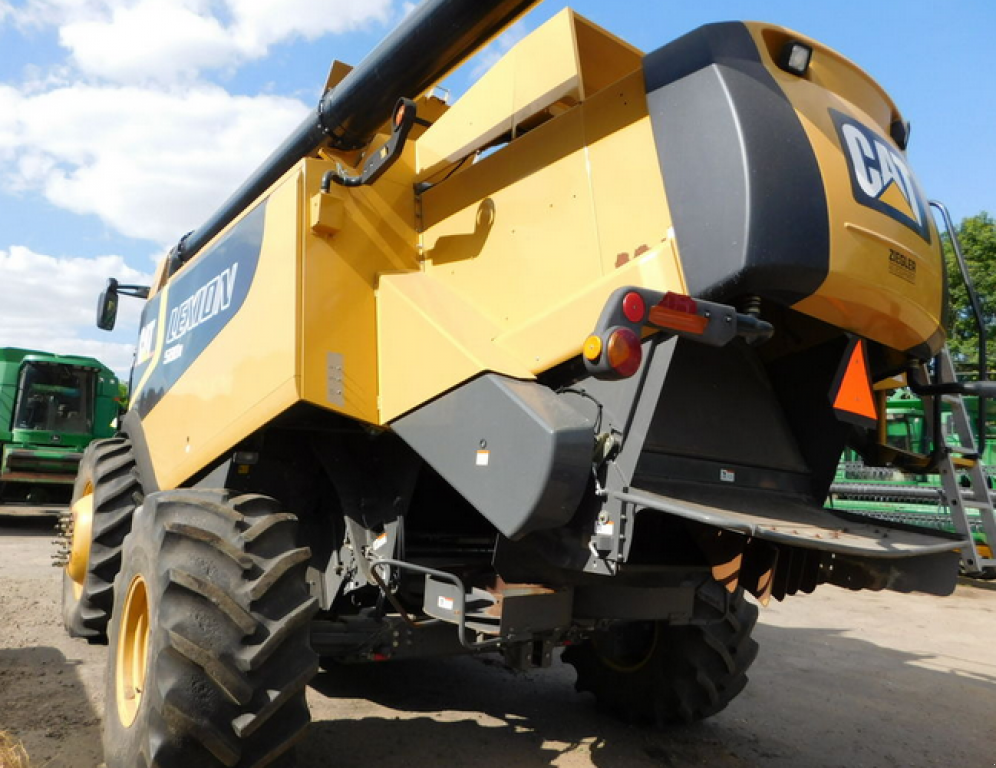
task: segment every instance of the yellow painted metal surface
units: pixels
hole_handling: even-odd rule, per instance
[[[565,9],[518,43],[466,92],[454,106],[425,133],[418,143],[416,171],[419,179],[429,178],[496,140],[508,140],[569,109],[606,86],[640,68],[642,55],[640,51],[569,10]]]
[[[295,168],[276,185],[267,202],[262,249],[252,286],[241,308],[142,421],[158,484],[163,489],[176,487],[297,401],[299,353],[297,343],[299,288],[299,251],[301,172]],[[163,298],[155,365],[161,365],[162,336],[169,288],[167,284]]]
[[[402,274],[420,269],[416,248],[414,200],[411,184],[414,153],[410,147],[399,161],[373,186],[349,189],[335,188],[331,192],[343,201],[344,225],[334,236],[324,237],[312,232],[306,221],[302,233],[301,310],[302,399],[371,423],[381,423],[378,402],[379,363],[378,357],[376,288],[382,275]],[[333,165],[315,160],[304,161],[304,196],[308,200],[318,193],[322,174]]]
[[[794,106],[816,154],[825,185],[830,226],[830,266],[826,280],[813,295],[795,304],[794,309],[900,350],[910,349],[930,338],[942,323],[943,267],[938,234],[928,208],[925,214],[931,242],[900,222],[855,200],[844,146],[843,149],[826,102],[830,91],[831,106],[877,132],[883,141],[892,144],[888,136],[889,123],[900,115],[888,96],[857,66],[815,41],[789,31],[756,24],[748,25],[765,63]],[[815,50],[808,75],[801,78],[781,70],[772,59],[790,37],[810,44]],[[909,206],[895,185],[885,193],[884,201],[908,212]],[[911,269],[896,269],[896,260],[915,266]]]
[[[418,143],[417,172],[420,178],[426,178],[502,136],[511,136],[520,122],[559,102],[561,111],[579,102],[582,96],[581,75],[574,43],[573,14],[569,11],[563,11],[516,45],[467,91],[451,109],[427,131]]]
[[[639,53],[572,13],[563,13],[516,46],[507,57],[511,64],[488,73],[428,131],[419,143],[419,165],[434,172],[441,166],[422,156],[422,142],[430,141],[434,158],[459,159],[474,143],[462,104],[478,105],[496,92],[507,102],[526,61],[535,68],[535,93],[555,93],[550,83],[573,83],[584,101],[551,117],[541,99],[524,99],[543,115],[539,121],[520,108],[515,117],[530,128],[491,154],[460,167],[421,195],[421,247],[425,273],[382,278],[379,296],[381,419],[391,420],[482,371],[491,370],[525,379],[577,355],[612,290],[627,283],[680,292],[685,287],[670,231],[671,219],[658,165],[646,159],[656,157],[646,102]],[[476,127],[494,125],[490,118]]]

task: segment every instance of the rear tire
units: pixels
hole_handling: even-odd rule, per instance
[[[62,615],[65,628],[71,636],[85,638],[90,644],[106,644],[108,623],[113,603],[113,583],[120,566],[122,544],[131,527],[132,516],[144,497],[130,441],[122,436],[92,442],[85,451],[79,466],[73,491],[72,506],[89,494],[92,498],[92,521],[87,542],[81,542],[88,552],[81,583],[74,581],[67,567],[63,569]],[[74,530],[72,536],[87,536],[87,531]]]
[[[743,690],[747,682],[746,672],[756,657],[758,646],[750,635],[759,614],[755,605],[746,602],[742,589],[731,595],[719,584],[711,582],[700,589],[696,599],[696,619],[706,623],[673,626],[661,621],[632,622],[614,625],[581,644],[565,649],[562,659],[577,668],[576,690],[593,692],[599,705],[627,722],[660,726],[697,721],[720,712]]]
[[[183,490],[152,494],[135,514],[132,531],[124,545],[123,566],[117,580],[108,658],[103,739],[106,767],[212,768],[216,767],[259,768],[285,758],[310,721],[305,696],[306,686],[317,670],[317,657],[310,645],[310,624],[318,603],[308,594],[305,572],[311,551],[296,544],[297,518],[281,511],[274,500],[258,495],[232,496],[222,491]]]

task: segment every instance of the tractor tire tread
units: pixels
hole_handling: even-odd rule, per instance
[[[297,518],[281,511],[274,500],[258,495],[237,496],[224,491],[179,490],[154,494],[144,506],[126,543],[121,580],[140,567],[153,596],[150,624],[149,702],[143,699],[139,716],[143,727],[122,733],[109,681],[104,736],[107,768],[131,768],[137,754],[149,754],[149,765],[173,768],[195,765],[207,768],[261,768],[288,752],[310,721],[305,698],[307,684],[318,670],[318,660],[310,645],[310,621],[317,609],[317,601],[309,595],[305,576],[310,550],[296,546]],[[261,525],[271,518],[279,518],[283,525]],[[112,634],[112,655],[118,640],[116,627]],[[248,530],[259,530],[247,539]]]
[[[733,595],[720,593],[723,586],[708,582],[699,591],[698,606],[702,623],[675,626],[659,623],[657,629],[659,635],[645,664],[634,670],[621,670],[606,663],[590,641],[564,649],[563,660],[575,667],[577,673],[576,690],[594,694],[599,705],[627,722],[664,726],[675,723],[689,723],[709,717],[723,710],[746,686],[748,669],[756,658],[758,645],[750,636],[757,619],[757,607],[745,600],[741,591]]]

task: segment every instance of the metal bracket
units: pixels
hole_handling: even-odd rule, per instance
[[[399,560],[384,558],[379,558],[370,562],[370,566],[373,571],[382,566],[391,567],[423,574],[451,584],[456,588],[456,594],[453,612],[457,619],[458,639],[461,645],[467,650],[474,651],[496,646],[506,641],[502,638],[497,638],[481,641],[473,641],[467,638],[466,613],[466,587],[461,579],[453,574]]]
[[[392,132],[389,140],[365,161],[358,175],[349,175],[341,167],[326,172],[323,176],[321,186],[322,192],[329,193],[332,183],[347,187],[354,187],[372,184],[384,174],[397,160],[402,154],[407,137],[417,120],[415,102],[407,98],[400,98],[392,113]]]

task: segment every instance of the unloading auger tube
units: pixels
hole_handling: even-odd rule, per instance
[[[379,126],[388,120],[399,97],[414,98],[437,83],[535,4],[538,0],[428,0],[418,5],[354,70],[322,97],[317,107],[276,150],[202,226],[183,237],[174,250],[173,258],[177,266],[188,261],[299,160],[327,144],[341,150],[359,149],[369,143]]]

